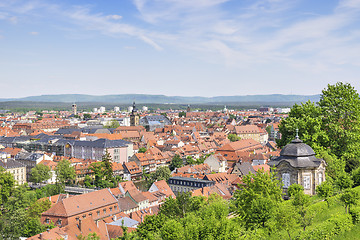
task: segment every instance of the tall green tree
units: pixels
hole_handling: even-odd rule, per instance
[[[76,176],[75,169],[73,166],[72,167],[70,161],[63,159],[57,165],[55,170],[57,182],[63,184],[67,183],[72,180],[75,180]]]
[[[233,202],[235,206],[235,211],[237,214],[243,221],[247,229],[251,229],[259,227],[264,227],[274,214],[278,204],[282,201],[282,191],[280,183],[275,176],[274,172],[269,174],[261,170],[259,170],[256,175],[250,173],[243,178],[244,185],[240,186],[240,189],[234,193],[234,198]]]
[[[156,181],[165,180],[167,182],[171,175],[171,173],[170,169],[166,166],[161,166],[163,167],[158,167],[155,172],[152,172],[149,176],[147,180],[147,187],[149,187]]]
[[[295,137],[297,128],[299,131],[299,135],[300,139],[313,148],[315,152],[319,152],[325,150],[328,140],[327,132],[323,129],[322,112],[320,107],[309,101],[305,103],[296,104],[292,107],[290,112],[288,118],[282,120],[279,126],[279,130],[282,135],[281,139],[277,139],[276,141],[279,147],[283,147],[292,141]]]
[[[319,107],[321,108],[323,115],[323,130],[327,132],[328,137],[328,146],[335,155],[339,157],[343,157],[346,159],[359,159],[360,155],[360,98],[358,93],[350,84],[339,82],[334,85],[328,85],[327,89],[323,90],[319,103]]]
[[[9,198],[15,185],[15,181],[13,175],[5,170],[3,167],[0,167],[0,206],[8,201]]]
[[[316,191],[319,196],[323,198],[327,202],[328,208],[330,205],[329,199],[333,194],[334,189],[332,185],[329,181],[324,181],[326,182],[323,182],[319,185],[316,187]]]
[[[335,155],[337,158],[345,160],[347,172],[351,172],[356,166],[359,166],[360,152],[360,98],[358,93],[350,84],[339,82],[334,85],[329,85],[322,92],[319,103],[315,104],[309,101],[300,105],[295,104],[290,111],[288,118],[282,120],[279,126],[279,130],[282,135],[281,139],[277,140],[278,146],[282,147],[289,143],[295,136],[295,129],[299,129],[299,136],[304,142],[312,147],[316,153],[326,150]]]
[[[52,174],[51,173],[50,167],[42,164],[38,164],[33,168],[31,170],[31,175],[30,179],[32,182],[39,183],[47,180],[51,178]]]
[[[170,165],[169,166],[171,170],[174,170],[175,168],[179,168],[183,166],[183,161],[181,157],[177,154],[172,158]]]
[[[346,189],[342,195],[340,196],[340,200],[344,205],[346,214],[347,213],[348,213],[350,209],[351,206],[356,205],[357,205],[358,201],[360,197],[358,192],[356,190],[352,189]]]
[[[110,154],[106,149],[106,153],[105,153],[102,158],[102,162],[104,167],[104,172],[105,180],[108,181],[113,181],[113,174],[112,163],[112,159]]]

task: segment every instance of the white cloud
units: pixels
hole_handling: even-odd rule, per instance
[[[38,32],[32,31],[34,32],[29,32],[30,35],[38,35],[40,33]]]
[[[118,15],[109,15],[105,17],[108,19],[118,20],[122,19],[122,16]]]

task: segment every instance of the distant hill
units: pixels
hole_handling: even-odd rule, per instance
[[[108,95],[97,96],[81,94],[62,94],[58,95],[49,95],[31,96],[22,98],[0,99],[0,102],[14,101],[37,102],[61,102],[65,103],[82,102],[120,103],[130,103],[135,100],[138,103],[171,104],[169,103],[178,104],[209,104],[232,103],[262,102],[293,103],[305,102],[309,100],[314,102],[319,101],[320,95],[284,95],[280,94],[262,95],[229,96],[203,97],[197,96],[191,97],[158,95],[138,94],[130,94]]]

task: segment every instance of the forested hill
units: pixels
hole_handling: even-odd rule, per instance
[[[226,96],[204,97],[196,96],[192,97],[176,96],[155,95],[141,94],[130,94],[108,95],[97,96],[93,95],[77,94],[61,94],[59,95],[50,95],[32,96],[21,98],[6,98],[0,99],[1,102],[8,101],[21,101],[44,102],[64,102],[68,103],[77,102],[87,102],[118,103],[128,103],[135,101],[138,103],[183,103],[234,103],[259,102],[295,103],[304,102],[309,100],[314,102],[319,101],[320,95],[284,95],[280,94],[258,95],[232,96]]]

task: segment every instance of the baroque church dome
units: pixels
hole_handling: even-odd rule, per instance
[[[295,157],[301,157],[314,156],[315,154],[315,153],[312,148],[301,140],[297,137],[295,138],[297,139],[292,140],[290,144],[286,145],[282,150],[281,149],[280,156]]]

